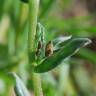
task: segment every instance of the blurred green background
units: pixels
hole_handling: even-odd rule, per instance
[[[45,34],[47,42],[48,41],[54,39],[55,37],[72,35],[74,37],[87,37],[91,39],[92,43],[88,46],[87,47],[82,49],[75,55],[70,59],[65,60],[62,64],[62,65],[55,69],[47,73],[40,74],[42,75],[42,84],[43,88],[44,96],[96,96],[96,0],[41,0],[40,3],[39,13],[38,18],[38,22],[41,22],[44,26],[46,30]],[[15,71],[22,79],[32,94],[33,94],[33,90],[32,92],[33,86],[32,82],[30,79],[30,72],[28,72],[28,67],[26,63],[26,53],[27,46],[28,18],[28,4],[24,3],[23,3],[19,0],[0,0],[0,96],[15,96],[13,89],[12,78],[6,75],[6,72],[13,71]],[[11,64],[7,62],[7,59],[15,54],[15,50],[17,50],[16,53],[20,57],[21,57],[19,64],[16,61],[16,64]],[[15,61],[14,57],[12,60]]]

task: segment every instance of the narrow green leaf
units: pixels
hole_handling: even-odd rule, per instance
[[[30,96],[30,95],[27,89],[19,77],[14,73],[12,75],[14,76],[15,80],[15,90],[16,96]]]
[[[54,50],[54,51],[60,49],[58,48],[63,47],[67,42],[68,44],[68,41],[73,37],[71,36],[65,36],[57,38],[52,41],[53,42]]]
[[[34,68],[34,72],[41,73],[49,71],[54,68],[58,66],[60,63],[61,65],[61,61],[75,54],[80,48],[85,46],[89,44],[90,42],[91,44],[91,40],[90,40],[87,38],[76,38],[74,39],[67,44],[58,51],[56,52],[51,56],[47,58],[40,64]]]

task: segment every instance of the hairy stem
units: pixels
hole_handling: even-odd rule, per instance
[[[29,30],[28,37],[28,41],[29,45],[28,43],[29,52],[32,52],[34,49],[34,44],[36,32],[37,20],[38,11],[39,5],[39,0],[29,0]]]
[[[29,25],[28,40],[28,48],[29,62],[29,66],[31,66],[31,67],[35,65],[36,63],[35,62],[35,58],[34,60],[35,55],[34,54],[33,55],[34,51],[35,38],[36,32],[37,20],[38,14],[39,4],[39,0],[29,0]],[[32,74],[31,75],[33,82],[34,92],[35,96],[43,96],[41,85],[40,75],[35,73],[32,71],[34,69],[30,68]]]

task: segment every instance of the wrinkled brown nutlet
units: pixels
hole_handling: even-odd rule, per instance
[[[53,53],[53,45],[51,41],[50,40],[46,46],[45,51],[45,56],[51,56]]]
[[[42,44],[40,40],[38,43],[37,51],[36,49],[36,55],[38,55],[41,48],[42,48]]]
[[[38,43],[38,49],[41,49],[42,47],[42,42],[40,40]]]

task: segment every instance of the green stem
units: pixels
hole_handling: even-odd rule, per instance
[[[39,0],[29,0],[29,28],[28,41],[29,45],[28,43],[29,52],[32,52],[34,49],[34,44],[36,32],[37,20],[38,10],[39,4]]]
[[[29,62],[30,66],[29,64],[30,67],[31,65],[34,66],[35,64],[35,59],[31,59],[35,57],[34,54],[32,54],[34,51],[35,38],[36,32],[37,20],[38,14],[39,4],[39,0],[29,0],[29,25],[28,40],[28,48]],[[31,73],[33,74],[31,74],[33,82],[34,92],[35,96],[43,96],[41,85],[40,75],[33,72],[33,70],[31,67]]]
[[[33,73],[33,77],[32,75],[33,79],[34,92],[35,96],[43,96],[42,88],[41,84],[41,80],[40,75],[41,74]]]

